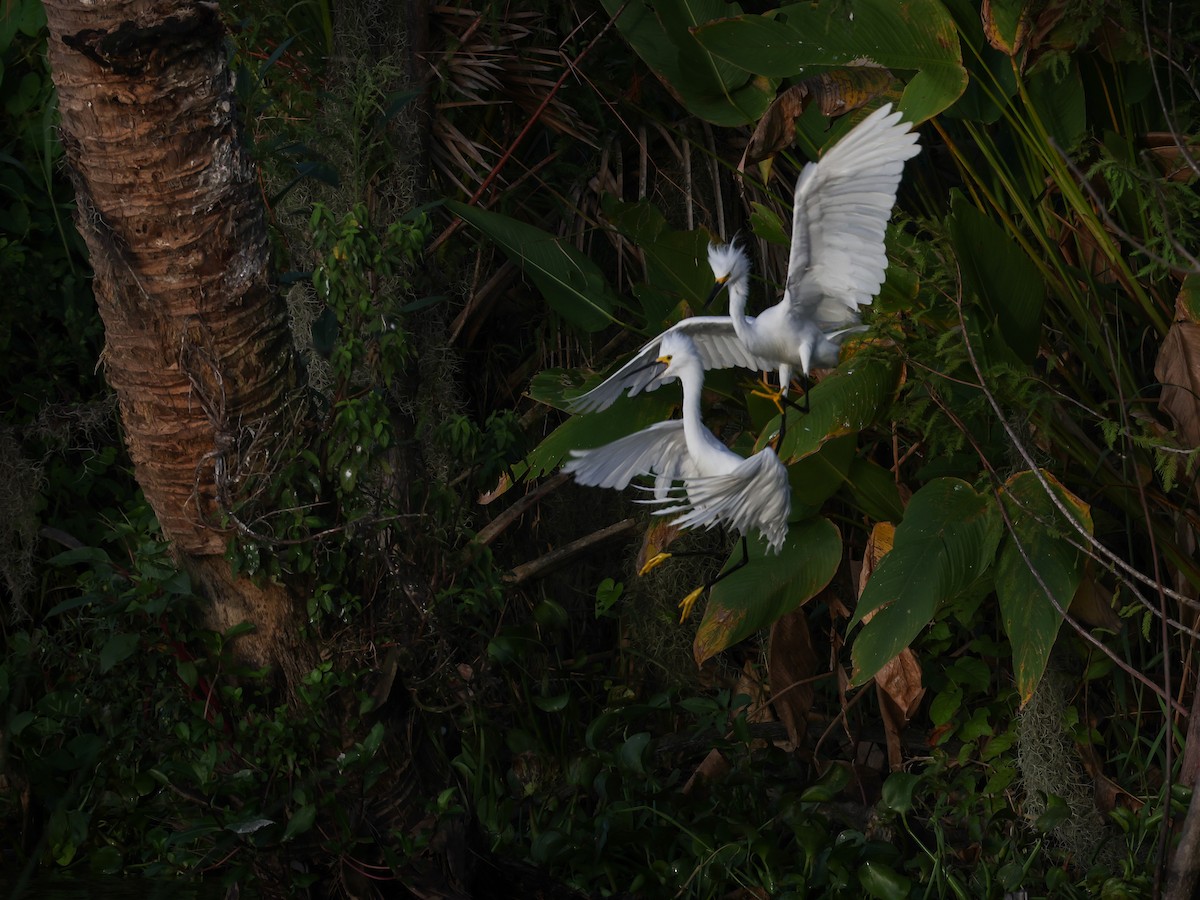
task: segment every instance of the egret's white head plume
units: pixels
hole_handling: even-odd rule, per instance
[[[716,281],[723,284],[732,281],[736,281],[747,276],[749,271],[749,260],[744,250],[734,241],[727,244],[710,243],[708,249],[708,261]]]

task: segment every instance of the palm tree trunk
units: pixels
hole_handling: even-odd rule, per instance
[[[222,628],[248,619],[258,627],[240,648],[249,659],[295,668],[290,599],[277,585],[262,587],[232,575],[223,557],[231,532],[228,515],[252,472],[262,473],[291,428],[297,378],[285,307],[270,282],[264,210],[255,170],[240,142],[220,20],[214,4],[152,0],[46,0],[50,59],[59,99],[62,140],[76,190],[79,228],[87,243],[95,273],[94,287],[107,338],[103,361],[108,381],[118,394],[126,438],[138,480],[178,558],[212,606],[212,624]]]

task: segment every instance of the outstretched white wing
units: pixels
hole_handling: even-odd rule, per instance
[[[828,331],[858,324],[858,307],[871,303],[883,283],[887,262],[884,239],[886,224],[892,210],[905,161],[919,153],[918,136],[887,103],[867,117],[815,163],[806,164],[798,179],[794,196],[792,240],[785,299],[796,314]]]
[[[654,424],[632,434],[596,448],[581,451],[571,450],[571,458],[563,467],[562,472],[573,475],[578,484],[622,490],[638,475],[653,475],[655,479],[655,496],[666,498],[672,482],[697,476],[698,472],[688,451],[682,420],[670,420]]]
[[[773,370],[776,365],[750,352],[737,337],[730,318],[726,316],[697,316],[682,320],[647,343],[616,372],[595,388],[568,401],[570,412],[591,412],[606,409],[626,391],[632,396],[642,391],[653,391],[667,381],[660,377],[663,367],[653,366],[654,361],[661,355],[659,348],[664,337],[673,332],[683,332],[691,338],[705,370],[738,367],[761,371]]]
[[[786,470],[773,449],[768,447],[753,455],[727,474],[689,478],[686,482],[686,500],[667,506],[663,500],[645,501],[662,505],[655,512],[661,515],[679,515],[671,523],[683,527],[712,527],[720,524],[745,536],[755,529],[767,540],[773,552],[780,553],[787,535],[791,493]]]

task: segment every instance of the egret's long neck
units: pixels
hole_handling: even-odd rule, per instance
[[[707,474],[717,474],[725,469],[725,457],[730,453],[703,423],[701,412],[701,398],[704,374],[702,366],[696,360],[677,372],[683,389],[683,399],[682,408],[685,438],[689,453],[700,468]]]
[[[751,328],[745,314],[745,310],[748,297],[748,278],[743,276],[730,281],[728,286],[729,302],[729,314],[736,334],[743,344],[749,347],[752,334]]]

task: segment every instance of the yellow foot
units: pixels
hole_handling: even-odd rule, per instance
[[[777,408],[781,415],[784,413],[784,407],[782,399],[783,392],[764,383],[759,387],[751,390],[751,395],[770,400]]]
[[[664,551],[660,551],[646,561],[638,572],[638,576],[644,576],[673,555]]]
[[[704,592],[707,586],[703,585],[694,590],[681,600],[679,604],[681,610],[680,625],[689,617],[696,602]]]

